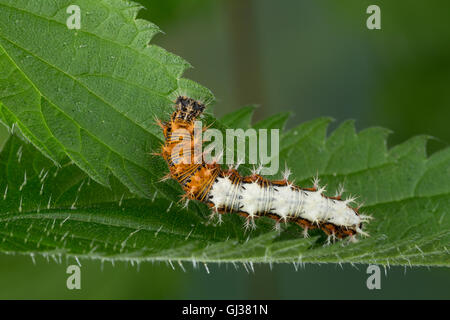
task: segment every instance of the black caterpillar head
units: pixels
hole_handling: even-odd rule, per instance
[[[180,96],[176,99],[175,106],[177,112],[174,113],[172,120],[180,119],[189,122],[193,121],[201,115],[205,108],[204,104],[191,98],[184,96]]]

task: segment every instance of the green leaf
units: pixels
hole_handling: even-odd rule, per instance
[[[374,263],[388,265],[450,265],[450,149],[445,149],[427,158],[425,148],[427,137],[417,137],[389,150],[386,146],[387,129],[372,128],[356,133],[352,122],[345,122],[327,137],[327,129],[331,119],[323,118],[304,123],[282,134],[278,162],[291,168],[297,184],[307,188],[317,174],[332,196],[341,183],[364,204],[360,211],[373,215],[374,220],[366,227],[371,236],[349,245],[342,241],[324,247],[325,236],[319,231],[311,233],[311,238],[302,238],[300,227],[288,224],[280,234],[273,230],[274,222],[267,218],[258,219],[256,230],[244,233],[242,218],[235,214],[225,215],[223,225],[217,226],[208,220],[209,210],[204,204],[192,201],[186,209],[176,202],[182,190],[174,181],[158,182],[168,168],[161,158],[149,155],[161,144],[161,131],[152,123],[154,115],[165,120],[172,109],[172,100],[181,93],[209,103],[213,98],[207,89],[180,76],[189,65],[183,60],[147,42],[159,31],[155,25],[135,18],[139,7],[131,2],[116,0],[91,1],[87,0],[40,2],[20,0],[0,0],[0,118],[14,133],[0,154],[0,252],[14,254],[45,255],[57,258],[63,255],[100,259],[141,261],[148,260],[207,262],[252,262]],[[224,117],[223,123],[206,114],[205,121],[222,130],[231,127],[249,127],[253,108],[244,108]],[[72,4],[81,6],[82,30],[68,30],[66,8]],[[287,119],[287,114],[279,114],[255,124],[255,128],[282,129]]]
[[[75,163],[99,183],[108,186],[111,173],[131,190],[143,197],[151,197],[156,186],[151,182],[157,180],[164,165],[160,159],[149,154],[158,149],[161,142],[161,131],[154,124],[154,117],[164,118],[177,95],[184,94],[208,102],[214,99],[208,89],[180,76],[189,64],[182,59],[148,42],[159,31],[158,27],[147,21],[135,19],[140,6],[132,2],[118,0],[98,1],[82,0],[72,1],[60,0],[48,2],[21,0],[0,0],[0,120],[10,127],[15,127],[44,154],[58,164],[68,155]],[[65,23],[69,16],[66,12],[69,5],[79,5],[81,12],[81,30],[70,30]]]
[[[258,129],[277,129],[281,131],[284,129],[285,125],[291,114],[290,112],[282,112],[284,113],[279,113],[267,118],[260,121],[255,124],[254,124],[253,128]]]
[[[257,107],[253,105],[249,106],[246,106],[239,109],[233,112],[227,114],[220,119],[220,121],[223,125],[228,127],[231,128],[241,128],[246,129],[251,127],[251,121],[254,111]]]
[[[185,210],[163,198],[149,199],[139,199],[113,178],[111,182],[111,189],[106,188],[93,181],[70,161],[65,163],[59,169],[32,146],[13,136],[8,142],[0,155],[0,188],[2,192],[0,215],[0,251],[6,253],[25,253],[34,256],[39,254],[56,258],[66,255],[91,258],[127,260],[157,260],[222,261],[247,260],[247,254],[263,257],[265,250],[265,244],[277,237],[274,233],[260,231],[258,236],[251,240],[244,233],[237,216],[230,216],[225,219],[229,222],[226,226],[216,227],[191,206]],[[201,212],[207,212],[206,206],[202,206]],[[267,221],[265,229],[271,229]],[[279,247],[273,243],[273,248]]]
[[[249,233],[244,232],[242,218],[234,214],[225,215],[223,224],[218,226],[208,221],[209,210],[203,205],[192,201],[187,209],[162,198],[140,199],[123,187],[119,181],[112,179],[111,189],[100,186],[70,162],[58,168],[31,146],[14,137],[8,142],[0,156],[0,196],[5,194],[0,211],[0,251],[7,253],[20,253],[50,255],[57,258],[62,254],[88,258],[137,261],[154,260],[204,262],[295,262],[374,263],[388,265],[450,265],[448,249],[450,237],[450,148],[425,158],[425,137],[414,138],[388,151],[385,145],[387,129],[371,128],[356,134],[351,122],[343,123],[328,139],[324,138],[329,119],[317,119],[285,133],[282,139],[289,147],[283,147],[283,156],[302,186],[310,186],[310,180],[317,172],[331,195],[343,181],[349,193],[358,195],[365,205],[361,210],[375,218],[366,228],[372,237],[362,239],[357,243],[347,244],[341,241],[326,247],[324,237],[319,230],[309,238],[302,238],[300,226],[286,225],[280,235],[273,230],[273,221],[267,218],[257,219],[257,229]]]

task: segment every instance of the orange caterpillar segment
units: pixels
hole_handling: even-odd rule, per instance
[[[165,143],[162,148],[162,155],[168,164],[171,177],[180,183],[189,199],[205,201],[212,185],[220,172],[220,166],[215,164],[197,163],[193,151],[195,142],[194,131],[194,122],[206,107],[199,102],[186,97],[179,97],[175,105],[176,109],[169,122],[161,123],[165,139]],[[187,149],[189,154],[184,154]]]

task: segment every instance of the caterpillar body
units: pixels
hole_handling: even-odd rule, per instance
[[[301,188],[288,181],[289,172],[284,172],[284,180],[271,181],[254,172],[249,176],[241,176],[235,167],[224,171],[218,163],[206,163],[202,160],[196,162],[192,151],[187,155],[174,150],[187,142],[187,149],[192,150],[197,139],[194,135],[194,122],[204,111],[205,105],[198,101],[181,95],[175,102],[175,110],[168,122],[156,121],[163,130],[165,141],[160,154],[168,164],[170,172],[165,178],[172,178],[180,183],[185,192],[184,198],[201,201],[209,205],[213,211],[213,215],[217,215],[220,220],[220,214],[229,213],[236,213],[246,218],[245,227],[255,227],[254,218],[265,216],[275,220],[278,228],[280,222],[291,222],[300,225],[304,230],[304,235],[308,237],[308,230],[319,228],[328,235],[328,239],[347,238],[354,241],[356,235],[368,235],[363,230],[363,223],[367,222],[371,217],[360,214],[357,209],[349,205],[354,199],[342,199],[340,195],[333,197],[324,196],[325,188],[319,186],[317,179],[312,188]],[[181,161],[179,159],[187,156],[191,161]]]

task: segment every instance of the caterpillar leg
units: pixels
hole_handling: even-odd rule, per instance
[[[302,234],[304,238],[308,238],[310,237],[308,232],[309,228],[308,227],[304,227],[303,230]]]
[[[315,226],[307,220],[305,219],[299,219],[293,221],[303,229],[302,234],[304,238],[309,238],[309,233],[307,232],[311,229],[316,229],[317,227]]]
[[[244,225],[245,232],[246,231],[250,229],[252,230],[256,229],[256,225],[254,219],[256,217],[248,215],[246,218]]]
[[[333,244],[335,243],[337,238],[335,234],[336,233],[332,233],[327,236],[327,240],[325,244],[325,246],[331,245],[333,242]]]
[[[208,217],[208,220],[211,221],[216,220],[218,225],[221,225],[223,223],[222,214],[224,213],[222,213],[218,210],[216,208],[212,208],[211,213]]]
[[[277,220],[274,225],[273,230],[279,232],[277,233],[281,233],[281,225],[279,220]]]

